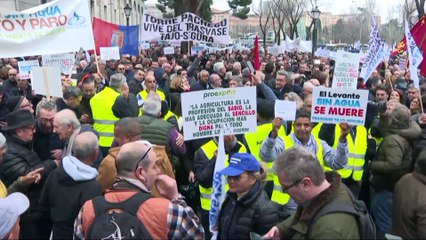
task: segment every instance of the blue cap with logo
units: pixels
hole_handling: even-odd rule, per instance
[[[220,171],[221,174],[229,176],[237,176],[247,171],[260,171],[260,165],[256,158],[252,155],[248,153],[236,153],[231,157],[229,166]]]

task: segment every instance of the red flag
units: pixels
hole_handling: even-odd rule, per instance
[[[423,60],[420,66],[421,70],[421,74],[426,77],[426,15],[424,15],[413,27],[410,31],[419,49],[422,51],[423,55]],[[391,55],[393,56],[397,54],[401,53],[407,50],[406,41],[405,36],[403,39],[396,47],[393,51]]]
[[[256,35],[254,42],[254,53],[252,61],[253,62],[253,66],[255,70],[260,70],[260,62],[259,49],[258,40],[258,36]]]

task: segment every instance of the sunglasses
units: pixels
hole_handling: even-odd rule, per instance
[[[152,144],[147,141],[142,141],[144,140],[140,141],[143,142],[146,146],[150,146],[149,147],[147,150],[141,157],[138,161],[136,165],[135,170],[136,171],[138,167],[143,160],[151,150],[152,148]]]

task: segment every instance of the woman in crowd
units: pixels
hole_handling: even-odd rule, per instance
[[[410,103],[410,107],[411,115],[414,115],[421,112],[421,107],[420,102],[421,100],[419,96],[418,96],[414,98],[413,98],[411,102]]]
[[[391,93],[390,98],[391,99],[396,101],[402,104],[405,102],[404,96],[402,91],[398,89],[394,89]]]
[[[250,233],[253,232],[262,235],[266,234],[270,228],[277,224],[280,220],[278,209],[275,206],[269,199],[267,195],[263,190],[263,184],[261,179],[267,176],[261,169],[259,163],[254,156],[248,153],[236,153],[231,157],[229,166],[221,171],[221,174],[226,175],[229,186],[229,190],[220,212],[218,220],[218,239],[250,239]]]

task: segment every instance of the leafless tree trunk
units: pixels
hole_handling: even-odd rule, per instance
[[[259,26],[262,33],[263,41],[263,45],[264,49],[266,49],[267,39],[267,32],[270,27],[272,23],[272,18],[271,20],[272,14],[272,8],[270,2],[262,0],[260,0],[259,8],[257,11],[253,10],[253,11],[257,17],[258,15]]]

